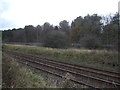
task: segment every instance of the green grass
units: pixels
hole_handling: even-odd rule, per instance
[[[118,59],[118,52],[116,51],[99,50],[94,50],[78,49],[57,49],[42,47],[36,46],[20,45],[14,45],[6,44],[2,46],[5,47],[3,48],[14,50],[20,51],[33,54],[39,55],[50,58],[67,62],[74,63],[82,65],[85,65],[95,67],[106,69],[113,70],[117,71],[119,68],[119,66],[113,66],[107,63],[112,63],[119,64],[120,66],[120,63]],[[106,64],[101,63],[103,62]]]
[[[31,71],[31,69],[24,65],[20,64],[14,60],[15,59],[9,57],[7,54],[3,54],[3,69],[2,67],[3,71],[2,69],[3,75],[3,82],[2,87],[5,88],[49,88],[52,86],[49,86],[42,76],[39,74],[37,74]]]
[[[66,79],[57,77],[53,75],[47,73],[33,68],[29,66],[28,66],[18,63],[16,59],[12,58],[7,54],[3,53],[3,59],[1,60],[3,60],[2,64],[3,62],[2,73],[3,75],[2,80],[3,78],[2,87],[5,88],[58,88],[58,89],[59,90],[59,88],[71,88],[73,87],[82,88],[87,87],[82,85],[76,84]]]

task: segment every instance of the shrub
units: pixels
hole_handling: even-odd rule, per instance
[[[101,44],[100,45],[100,41],[96,36],[90,35],[88,35],[84,37],[80,40],[81,47],[87,48],[90,49],[94,49],[99,48]]]
[[[52,31],[48,33],[46,33],[46,37],[45,35],[43,41],[43,46],[55,48],[67,48],[68,47],[70,43],[68,42],[70,41],[68,37],[64,32],[58,31]]]

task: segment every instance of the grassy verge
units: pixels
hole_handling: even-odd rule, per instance
[[[15,50],[24,52],[38,55],[44,56],[46,57],[55,59],[60,60],[67,62],[74,63],[82,65],[85,65],[95,67],[106,69],[118,71],[116,70],[119,70],[119,66],[115,65],[112,64],[116,64],[120,65],[120,63],[118,59],[118,52],[116,51],[99,50],[93,50],[77,49],[55,49],[43,47],[34,46],[22,45],[15,45],[5,44],[3,47],[7,49]]]
[[[32,68],[29,66],[24,65],[17,62],[16,59],[12,58],[8,55],[4,53],[3,56],[3,61],[2,63],[3,65],[2,69],[3,73],[2,74],[3,78],[2,76],[3,81],[2,86],[4,88],[58,88],[58,90],[60,90],[59,88],[85,88],[87,87],[79,84],[76,84],[72,82],[67,79],[56,77],[55,76],[39,70]]]
[[[21,64],[17,63],[14,59],[9,57],[8,55],[4,54],[3,55],[3,68],[2,66],[3,71],[2,69],[3,73],[2,71],[3,76],[2,74],[3,78],[2,76],[3,80],[2,87],[5,88],[49,88],[52,87],[48,85],[47,82],[44,81],[43,77],[39,74],[34,73],[27,67]]]

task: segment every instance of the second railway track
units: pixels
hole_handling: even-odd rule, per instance
[[[49,70],[53,73],[57,73],[57,75],[63,76],[67,73],[70,73],[74,78],[75,79],[71,78],[71,81],[85,85],[89,87],[98,88],[120,88],[120,82],[119,84],[120,76],[119,78],[120,73],[118,72],[113,72],[100,69],[99,69],[88,67],[72,64],[59,61],[54,60],[39,56],[30,54],[22,53],[23,52],[13,51],[7,50],[6,52],[11,55],[18,59],[21,59],[21,61],[19,62],[26,63],[29,65],[31,64],[34,67],[38,67],[42,69]]]

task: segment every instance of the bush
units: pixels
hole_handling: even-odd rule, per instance
[[[46,33],[46,36],[44,36],[43,45],[43,46],[55,48],[66,48],[70,45],[69,41],[70,41],[66,34],[64,32],[58,31],[53,31]]]
[[[95,49],[100,47],[101,46],[100,41],[96,36],[90,35],[88,35],[84,37],[80,40],[81,47],[87,48],[90,49]]]
[[[50,87],[41,75],[42,74],[35,73],[31,71],[36,69],[33,69],[29,67],[28,67],[25,65],[20,64],[13,58],[12,58],[8,55],[3,53],[3,60],[2,65],[3,63],[2,70],[2,87],[5,88],[50,88]]]

